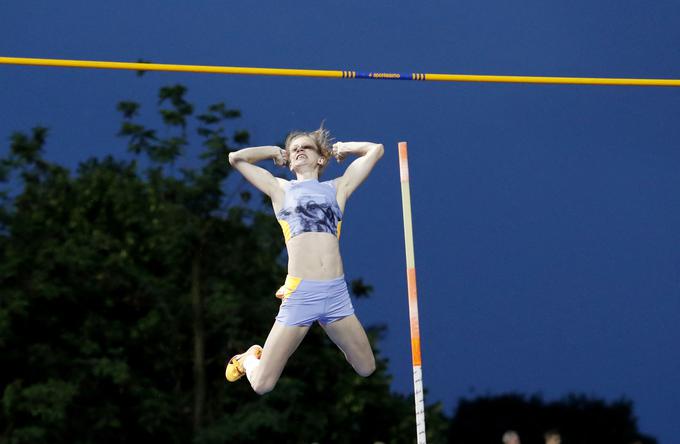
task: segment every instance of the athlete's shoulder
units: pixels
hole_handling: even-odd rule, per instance
[[[339,178],[335,178],[330,180],[328,180],[320,183],[323,185],[333,188],[333,189],[337,189],[338,182]]]

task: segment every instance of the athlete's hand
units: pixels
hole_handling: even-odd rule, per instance
[[[275,154],[273,158],[274,163],[278,166],[286,166],[288,163],[288,151],[279,147],[275,147],[279,150]]]
[[[341,142],[335,142],[332,147],[332,156],[339,162],[343,161],[351,152],[351,151],[347,143]]]

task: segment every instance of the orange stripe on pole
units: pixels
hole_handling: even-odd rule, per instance
[[[410,331],[412,346],[412,355],[413,365],[421,365],[420,335],[419,330],[419,319],[417,293],[416,278],[415,268],[411,268],[407,270],[408,301],[409,303]]]
[[[407,157],[407,148],[406,143],[402,142],[399,145],[399,151],[400,173],[400,178],[401,182],[409,182],[409,175]]]
[[[420,343],[420,339],[418,338],[413,338],[411,339],[412,351],[412,355],[413,365],[416,366],[420,366],[421,364]]]

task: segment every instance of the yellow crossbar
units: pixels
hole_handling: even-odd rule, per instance
[[[364,79],[433,81],[456,82],[509,83],[542,84],[603,85],[626,86],[655,86],[680,87],[680,79],[600,78],[570,77],[514,76],[411,73],[367,72],[344,70],[318,70],[217,66],[164,64],[137,62],[133,63],[121,62],[74,60],[33,58],[0,57],[0,64],[81,68],[110,69],[145,71],[161,71],[245,75],[308,77]]]

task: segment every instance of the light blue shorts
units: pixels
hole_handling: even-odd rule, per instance
[[[335,279],[322,281],[316,280],[303,280],[299,278],[288,276],[284,285],[277,293],[277,297],[282,297],[282,302],[276,320],[288,326],[310,326],[314,321],[318,321],[322,326],[354,314],[354,309],[352,305],[345,280],[344,275]]]

